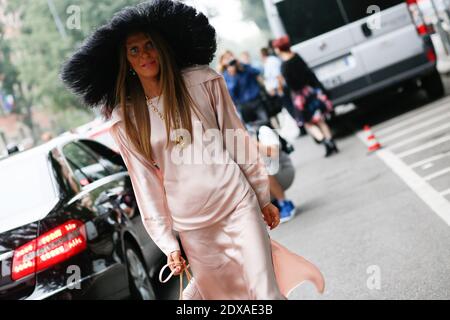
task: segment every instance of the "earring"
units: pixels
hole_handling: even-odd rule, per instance
[[[130,72],[134,77],[136,74],[136,73],[134,69],[130,68]]]

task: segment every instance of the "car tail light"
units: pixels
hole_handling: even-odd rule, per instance
[[[42,270],[57,264],[73,256],[86,249],[87,245],[85,224],[77,220],[71,220],[47,232],[35,239],[18,248],[14,251],[14,255],[12,267],[12,279],[17,280],[31,274]]]
[[[426,35],[432,33],[433,33],[433,28],[425,23],[424,19],[423,14],[417,2],[417,0],[406,0],[412,19],[416,27],[417,31],[419,35]]]
[[[431,62],[436,62],[437,60],[437,58],[435,52],[433,48],[428,48],[426,53],[427,59]]]

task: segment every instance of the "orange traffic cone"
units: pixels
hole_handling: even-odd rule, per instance
[[[364,128],[364,130],[366,134],[366,138],[368,146],[368,151],[371,152],[375,151],[381,148],[382,147],[380,143],[377,140],[375,136],[372,132],[369,125],[365,125]]]

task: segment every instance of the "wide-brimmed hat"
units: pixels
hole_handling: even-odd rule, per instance
[[[217,45],[215,29],[211,26],[206,16],[192,7],[176,1],[166,0],[154,0],[123,8],[113,16],[109,22],[96,29],[83,43],[79,49],[63,64],[60,75],[63,82],[70,90],[81,98],[84,104],[90,107],[102,106],[103,110],[111,112],[117,103],[115,91],[116,82],[119,70],[120,46],[122,46],[127,35],[136,31],[147,31],[156,30],[166,41],[174,53],[177,66],[181,69],[195,65],[208,64],[213,60]]]

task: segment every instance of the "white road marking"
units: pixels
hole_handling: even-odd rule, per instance
[[[450,122],[443,125],[434,128],[415,135],[412,137],[408,138],[389,146],[390,149],[395,149],[403,146],[420,139],[425,138],[434,134],[440,133],[441,131],[445,131],[450,128]]]
[[[419,167],[430,162],[433,162],[449,156],[450,156],[450,152],[446,152],[421,160],[416,162],[410,165],[411,168],[414,168]]]
[[[446,101],[447,103],[442,103],[444,104],[437,106],[439,107],[430,107],[430,110],[423,112],[419,113],[418,115],[411,118],[409,118],[405,120],[401,120],[390,126],[382,128],[376,130],[377,134],[381,135],[385,135],[390,132],[396,131],[399,129],[416,122],[421,119],[429,117],[431,115],[442,115],[442,112],[445,111],[450,112],[450,105],[449,107],[448,101]]]
[[[446,224],[450,226],[450,203],[445,199],[443,194],[438,192],[432,187],[411,168],[406,165],[400,158],[400,156],[393,153],[387,149],[380,149],[374,153],[395,173],[416,193],[418,197],[428,205]],[[363,132],[358,132],[357,137],[364,143],[366,143]],[[430,147],[431,143],[428,143],[424,150]],[[408,150],[403,153],[406,154],[412,150]],[[450,140],[450,136],[446,136],[447,140]],[[418,148],[414,148],[412,155]],[[437,145],[442,142],[435,143],[433,145]],[[450,193],[450,189],[444,192]]]
[[[402,158],[427,149],[438,145],[450,140],[450,135],[447,135],[440,138],[423,144],[419,146],[405,151],[397,154],[398,157]]]
[[[431,174],[423,178],[424,180],[429,181],[433,179],[441,176],[446,174],[450,172],[450,167],[449,167]]]
[[[434,164],[429,162],[429,163],[424,164],[421,168],[422,170],[426,170],[434,166]]]
[[[435,190],[423,179],[401,161],[398,157],[388,150],[382,149],[375,154],[381,159],[421,198],[430,208],[450,226],[450,203],[439,193]]]
[[[427,128],[438,122],[442,121],[446,119],[448,123],[449,121],[450,123],[450,117],[446,116],[444,117],[440,116],[436,116],[426,121],[420,122],[419,124],[411,126],[403,130],[396,131],[396,132],[385,137],[381,137],[380,139],[383,144],[396,139],[403,136],[414,132],[422,128]],[[376,131],[376,135],[379,137],[380,136]]]

